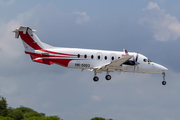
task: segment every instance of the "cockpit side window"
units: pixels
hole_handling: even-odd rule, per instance
[[[143,59],[144,62],[153,62],[149,59]]]
[[[144,63],[145,62],[149,61],[147,59],[143,59]]]

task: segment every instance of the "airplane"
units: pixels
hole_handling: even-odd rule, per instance
[[[73,48],[55,47],[42,42],[40,40],[35,33],[37,31],[25,26],[20,26],[20,27],[14,30],[15,34],[15,38],[19,38],[19,36],[21,37],[25,50],[25,54],[29,54],[33,62],[41,63],[43,64],[50,65],[55,64],[70,68],[74,68],[83,69],[81,70],[87,69],[94,72],[94,76],[93,79],[96,83],[99,79],[97,73],[107,72],[106,73],[105,80],[110,80],[111,78],[110,72],[118,71],[125,72],[146,73],[160,73],[164,76],[163,77],[162,85],[166,85],[165,76],[165,72],[169,71],[168,70],[167,68],[161,65],[154,62],[153,62],[145,56],[139,53],[133,52],[129,52],[125,49],[122,51],[113,51],[101,50],[87,49]]]

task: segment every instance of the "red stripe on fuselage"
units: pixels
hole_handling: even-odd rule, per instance
[[[70,61],[75,60],[73,59],[52,59],[54,58],[50,59],[51,61],[62,66],[67,67]]]
[[[43,55],[38,53],[34,53],[25,51],[26,54],[29,54],[35,56],[33,59],[35,59],[37,57],[41,58],[43,60],[48,60],[49,64],[51,60],[52,62],[58,64],[62,66],[67,67],[70,61],[75,60],[90,60],[88,59],[83,59],[75,58],[77,59],[71,57],[76,57],[74,56],[70,57],[72,56],[62,56],[48,55]],[[41,63],[41,61],[36,61],[39,62]],[[47,58],[42,58],[45,57]],[[32,56],[31,57],[32,59]],[[54,58],[55,57],[57,58]]]
[[[122,54],[122,58],[123,57],[127,55]],[[132,57],[134,57],[134,55],[129,55]]]
[[[71,54],[61,53],[55,52],[43,49],[39,50],[41,51],[53,54],[63,55],[74,56],[78,56],[76,55]]]
[[[26,54],[34,55],[38,57],[42,57],[42,55],[41,54],[29,52],[25,51],[25,55]]]
[[[49,64],[51,60],[52,62],[58,64],[62,66],[67,67],[69,63],[71,60],[76,60],[74,59],[59,59],[51,58],[47,59],[49,58],[46,59],[42,58],[41,61],[37,61],[39,60],[33,62],[37,62],[41,63],[42,62],[43,64],[43,59],[46,60],[50,61],[49,62]],[[41,59],[42,55],[41,54],[28,52],[25,51],[26,54],[30,54],[32,60],[38,57],[40,57]],[[55,57],[57,57],[56,55]]]
[[[34,55],[39,57],[60,57],[60,58],[73,58],[74,60],[79,60],[76,56],[59,56],[59,55],[44,55],[44,54],[40,54],[40,53],[27,52],[27,51],[25,51],[26,54],[31,54],[31,55]],[[77,58],[77,59],[74,59],[74,58]],[[83,60],[82,58],[80,60]],[[84,60],[85,60],[85,59]]]
[[[23,31],[19,31],[19,35],[21,36],[21,39],[31,47],[35,49],[35,50],[39,50],[42,49],[31,37],[28,33],[28,32],[25,34],[23,34]]]

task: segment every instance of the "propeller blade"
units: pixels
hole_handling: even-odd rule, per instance
[[[137,69],[138,71],[139,67],[138,65],[141,64],[137,62],[138,60],[138,54],[137,52],[136,59],[136,60],[133,59],[135,63],[134,70],[134,72],[137,65],[138,68]]]
[[[137,52],[136,61],[137,63],[138,58],[138,54]]]

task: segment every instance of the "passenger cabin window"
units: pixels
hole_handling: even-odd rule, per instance
[[[111,53],[110,57],[112,61],[116,59],[116,54],[115,53]]]
[[[77,57],[80,58],[80,54],[78,54]]]
[[[95,58],[93,57],[95,56],[91,55],[91,59]]]
[[[103,56],[104,55],[100,52],[96,52],[98,53],[96,54],[97,60],[102,60]]]
[[[87,58],[87,55],[85,53],[84,58]]]
[[[104,59],[107,60],[107,56],[105,56]]]
[[[98,55],[98,59],[99,61],[101,57],[99,56],[101,55]]]

